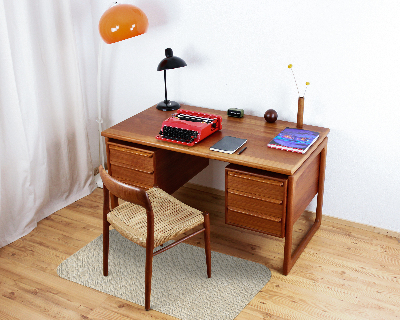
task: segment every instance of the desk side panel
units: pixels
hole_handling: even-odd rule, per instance
[[[318,192],[319,184],[320,165],[321,157],[321,152],[327,143],[327,139],[325,139],[314,152],[310,156],[307,160],[299,169],[289,180],[289,183],[293,183],[293,194],[289,196],[289,200],[287,201],[292,201],[293,205],[293,223],[297,221],[297,220],[301,215]]]

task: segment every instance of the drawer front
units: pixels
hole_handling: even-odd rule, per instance
[[[121,181],[127,184],[139,187],[147,190],[152,187],[153,187],[154,183],[154,174],[135,170],[125,167],[119,165],[113,164],[112,167],[112,176],[116,179]]]
[[[280,237],[283,237],[282,230],[282,226],[281,222],[274,221],[265,219],[258,216],[253,215],[248,212],[234,209],[227,208],[225,218],[227,224],[236,226],[252,230],[259,232],[268,234]]]
[[[281,223],[284,213],[284,209],[283,201],[279,200],[264,198],[257,198],[245,193],[240,193],[232,190],[228,190],[227,195],[227,202],[229,208],[237,208],[245,211],[256,212],[260,217],[264,217],[265,219],[274,220]]]
[[[243,172],[232,171],[228,170],[227,173],[227,183],[230,189],[244,192],[253,194],[261,198],[271,198],[282,201],[285,197],[286,189],[286,185],[284,181],[269,178],[258,175],[254,175]]]
[[[114,176],[114,165],[119,165],[139,171],[145,172],[150,174],[154,172],[154,165],[153,160],[154,152],[142,149],[127,146],[123,146],[119,145],[109,144],[110,158],[110,162],[113,168],[112,171]]]

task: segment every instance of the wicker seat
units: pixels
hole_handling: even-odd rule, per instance
[[[148,196],[154,213],[154,247],[157,247],[187,231],[192,229],[204,223],[204,217],[202,212],[187,205],[181,202],[157,187],[153,187],[146,192]],[[121,235],[143,247],[146,247],[147,231],[147,217],[146,210],[141,206],[127,202],[113,209],[107,216],[108,221]]]
[[[123,236],[146,249],[145,296],[145,309],[150,310],[152,263],[153,256],[165,251],[187,239],[204,231],[206,261],[208,277],[211,277],[210,225],[208,213],[204,213],[181,202],[159,188],[153,187],[146,192],[142,189],[127,185],[113,178],[100,166],[100,174],[103,181],[104,200],[103,215],[103,268],[104,276],[108,275],[109,229],[110,224]],[[204,227],[192,233],[154,252],[154,248],[159,246],[170,240],[175,239],[184,233],[201,225]],[[118,205],[118,197],[128,202]],[[110,194],[113,208],[110,212]]]

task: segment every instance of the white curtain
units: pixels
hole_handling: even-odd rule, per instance
[[[95,189],[86,124],[87,119],[81,85],[75,38],[72,24],[70,2],[63,0],[0,0],[0,247],[5,246],[32,231],[40,220],[73,202],[91,193]]]

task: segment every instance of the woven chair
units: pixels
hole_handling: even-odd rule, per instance
[[[99,169],[103,184],[104,199],[103,214],[103,270],[104,276],[108,276],[109,230],[110,223],[122,236],[147,249],[146,250],[145,285],[145,309],[150,310],[152,267],[153,256],[165,251],[193,236],[204,231],[206,264],[208,277],[211,277],[210,223],[208,213],[203,213],[181,202],[159,188],[154,187],[147,191],[123,183],[113,178],[100,165]],[[178,240],[174,239],[200,225],[204,225],[202,228]],[[155,248],[172,239],[176,241],[154,252]],[[118,206],[118,198],[125,200],[126,202]],[[110,212],[110,194],[114,208]]]

